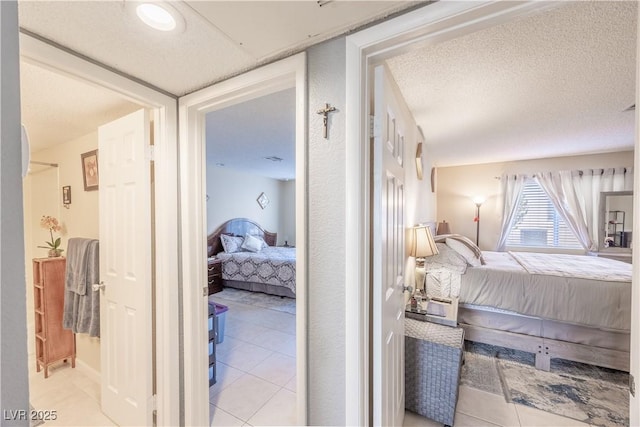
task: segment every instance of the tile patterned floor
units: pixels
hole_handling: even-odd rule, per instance
[[[218,346],[218,382],[210,388],[210,426],[243,426],[296,425],[295,328],[295,317],[290,314],[229,302],[230,309],[227,315],[224,342]],[[35,363],[29,363],[31,404],[38,410],[57,410],[58,420],[45,422],[44,426],[116,426],[113,422],[100,411],[100,385],[78,368],[72,369],[68,364],[60,364],[53,367],[49,378],[45,380],[42,372],[35,373]],[[454,426],[458,427],[535,426],[541,427],[562,426],[586,426],[577,421],[520,405],[506,402],[503,397],[461,385]],[[404,426],[436,427],[440,424],[406,410]],[[265,335],[269,336],[269,340],[258,338]]]
[[[210,426],[281,426],[296,425],[296,358],[295,315],[246,304],[236,301],[224,299],[223,294],[215,294],[214,300],[229,307],[225,321],[224,341],[216,346],[218,367],[217,372],[217,383],[210,388]]]
[[[49,368],[49,376],[46,380],[42,371],[36,373],[35,362],[30,359],[29,368],[30,402],[34,409],[40,411],[56,411],[57,420],[46,420],[43,426],[115,426],[113,422],[100,411],[100,384],[86,374],[78,365],[72,369],[69,363],[62,363],[56,364]]]

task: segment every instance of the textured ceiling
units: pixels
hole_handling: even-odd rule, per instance
[[[295,178],[295,88],[282,91],[206,114],[207,167],[222,167],[261,176],[284,180]],[[276,156],[283,161],[273,161],[264,158]]]
[[[636,34],[637,2],[574,2],[540,14],[484,30],[432,46],[420,48],[389,60],[388,65],[405,99],[424,135],[429,155],[440,166],[456,165],[628,150],[633,150],[635,113],[622,111],[635,102]]]
[[[635,102],[636,2],[574,2],[543,13],[427,47],[420,47],[387,62],[425,137],[429,156],[440,166],[513,160],[633,149],[634,112],[621,112]],[[185,16],[186,28],[181,34],[160,33],[144,27],[132,14],[129,1],[20,1],[19,6],[21,27],[174,94],[183,94],[264,62],[415,4],[411,2],[364,2],[334,1],[320,8],[314,0],[294,2],[171,2]],[[137,108],[99,89],[23,65],[23,117],[35,146],[69,140],[95,130],[96,121],[106,122]],[[243,147],[245,153],[254,149]]]
[[[26,1],[19,1],[20,27],[176,95],[182,95],[290,52],[318,42],[412,6],[418,2],[396,1],[334,1],[320,7],[315,0],[291,1],[171,1],[171,5],[183,15],[186,23],[185,29],[179,33],[163,33],[150,29],[139,21],[130,1]]]
[[[97,127],[141,108],[139,105],[126,101],[116,94],[103,88],[87,84],[21,60],[21,102],[22,122],[27,129],[32,153],[54,145],[70,141],[95,131]]]

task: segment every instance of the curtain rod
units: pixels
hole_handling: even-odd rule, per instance
[[[56,163],[49,163],[37,161],[29,161],[29,163],[34,164],[46,166],[54,167],[58,167],[60,166]]]
[[[596,168],[594,169],[598,169],[602,172],[600,172],[601,175],[605,173],[606,170],[611,169],[623,169],[623,173],[627,173],[628,172],[630,168],[624,167],[617,167],[613,168]],[[501,180],[501,176],[494,176],[494,179]],[[577,170],[577,171],[581,176],[584,172],[582,170]],[[531,175],[535,177],[535,174]]]

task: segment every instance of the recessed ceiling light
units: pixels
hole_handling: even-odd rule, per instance
[[[157,30],[166,32],[176,30],[184,26],[184,20],[180,14],[173,8],[167,4],[160,2],[148,2],[144,3],[141,3],[136,6],[136,13],[139,19],[143,21],[147,25]]]

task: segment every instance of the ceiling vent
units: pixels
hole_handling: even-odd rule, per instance
[[[279,157],[275,156],[270,156],[268,157],[264,157],[264,159],[269,160],[273,162],[281,162],[283,159]]]

